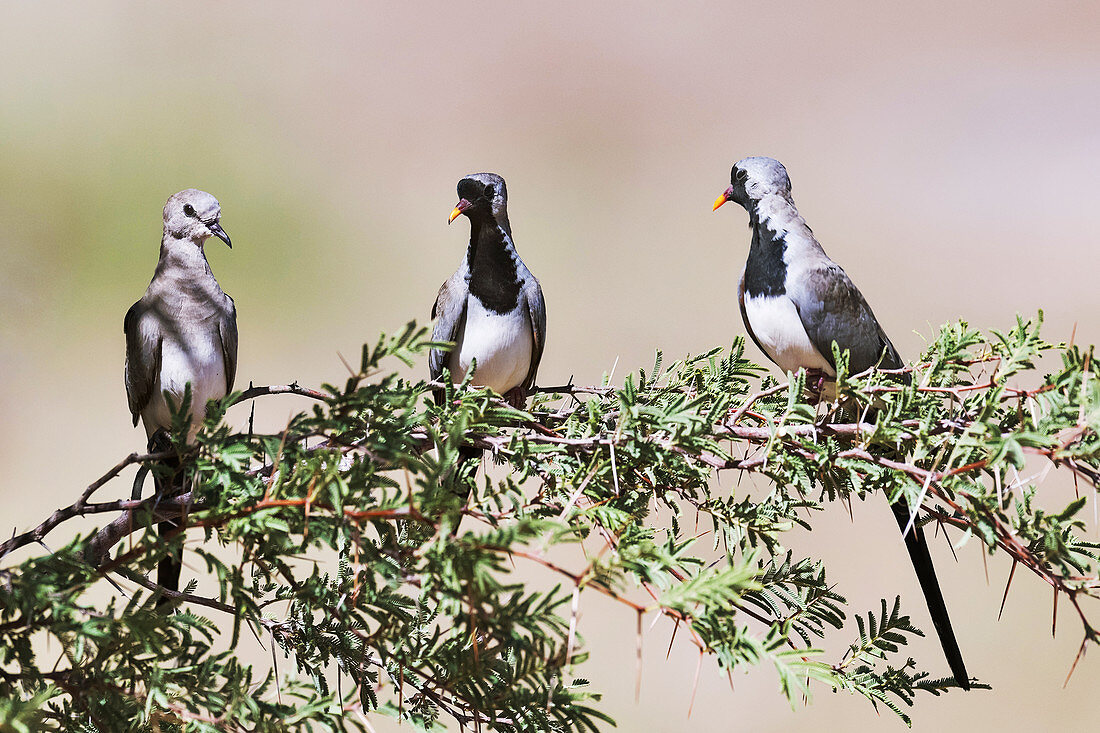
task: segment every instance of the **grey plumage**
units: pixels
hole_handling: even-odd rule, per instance
[[[788,372],[806,365],[807,356],[789,343],[773,343],[765,314],[754,323],[749,312],[754,308],[776,312],[788,303],[793,307],[802,331],[816,353],[808,357],[819,357],[827,374],[835,375],[832,353],[833,341],[850,351],[849,370],[857,373],[877,364],[887,368],[900,368],[904,363],[878,322],[865,298],[840,266],[828,257],[793,203],[790,180],[784,167],[774,159],[757,157],[741,160],[734,166],[733,183],[715,203],[715,209],[727,200],[739,203],[749,212],[753,235],[749,257],[739,283],[739,306],[751,337],[768,357]]]
[[[189,386],[191,392],[189,440],[193,440],[205,416],[207,401],[222,398],[233,389],[237,363],[237,330],[235,304],[219,287],[205,256],[204,245],[210,236],[217,236],[231,247],[230,239],[220,225],[220,207],[213,195],[189,188],[170,197],[163,208],[164,227],[157,269],[143,297],[131,306],[124,319],[126,354],[124,377],[129,407],[135,427],[142,420],[150,451],[166,449],[165,431],[171,428],[171,410],[181,408]],[[172,591],[178,590],[182,559],[181,550],[165,556],[158,565],[158,584]],[[158,495],[163,497],[183,491],[183,477],[176,459],[162,461],[168,471],[156,481]],[[162,536],[176,530],[177,523],[168,519],[157,526]],[[135,499],[140,495],[141,481],[135,483]],[[161,596],[158,606],[169,600]]]
[[[741,160],[732,169],[730,186],[714,203],[715,210],[727,201],[735,201],[748,211],[753,232],[749,255],[739,283],[738,301],[747,332],[760,349],[784,371],[815,370],[829,378],[837,375],[832,344],[849,353],[849,370],[855,374],[877,365],[895,370],[904,364],[861,293],[841,267],[828,257],[793,203],[789,176],[782,164],[770,158],[754,157]],[[910,522],[910,509],[903,498],[891,505],[947,660],[958,685],[969,690],[970,683],[940,589],[923,528]]]
[[[464,177],[458,184],[459,202],[452,213],[451,222],[459,215],[467,215],[471,224],[470,243],[457,271],[441,286],[431,314],[436,321],[432,338],[456,343],[451,353],[433,350],[429,356],[429,371],[433,380],[439,380],[447,367],[453,380],[459,381],[472,364],[477,363],[471,383],[492,388],[518,406],[522,405],[528,392],[534,385],[544,348],[546,325],[545,306],[540,284],[520,258],[513,242],[507,211],[507,193],[504,180],[496,174],[482,173]]]
[[[843,345],[850,350],[850,368],[853,373],[861,372],[876,364],[889,369],[896,369],[904,366],[899,354],[884,332],[863,296],[841,267],[822,253],[814,269],[810,271],[790,289],[790,297],[797,307],[808,336],[815,346],[828,360],[832,360],[832,342]]]
[[[529,318],[532,326],[534,338],[534,347],[529,371],[523,386],[528,391],[534,387],[538,368],[542,358],[545,340],[546,324],[546,314],[545,305],[541,288],[537,280],[532,276],[527,281],[524,286],[523,292]]]
[[[170,197],[164,208],[164,230],[157,268],[144,296],[130,307],[123,322],[126,341],[125,385],[134,425],[142,419],[148,438],[170,425],[170,411],[164,393],[178,406],[183,399],[185,385],[192,384],[192,438],[202,421],[207,400],[221,398],[233,388],[237,358],[237,332],[235,302],[218,285],[204,253],[204,244],[211,234],[230,242],[220,225],[220,206],[212,195],[190,188]]]
[[[433,340],[456,342],[460,328],[465,320],[469,270],[465,255],[457,271],[441,285],[431,311],[431,318],[436,321],[433,331]],[[440,379],[447,364],[448,352],[434,348],[429,354],[429,367],[430,377],[434,380]]]

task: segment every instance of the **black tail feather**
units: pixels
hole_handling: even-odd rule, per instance
[[[157,569],[157,584],[163,588],[172,591],[178,591],[182,568],[182,549],[171,552],[159,561]],[[178,525],[175,521],[165,521],[158,524],[158,532],[162,538],[177,529]],[[155,604],[158,609],[171,602],[172,598],[162,595]]]
[[[180,494],[184,487],[184,473],[181,469],[179,458],[174,457],[163,459],[161,464],[171,470],[171,474],[155,477],[154,482],[156,494],[159,501]],[[182,568],[182,548],[168,554],[159,561],[157,569],[157,585],[171,591],[178,591]],[[171,449],[171,443],[167,434],[162,430],[158,430],[149,440],[149,452],[162,452]],[[158,533],[162,539],[176,531],[179,526],[178,521],[166,520],[158,523]],[[160,609],[174,599],[162,595],[156,602],[156,608]],[[140,485],[135,483],[135,493],[140,494]]]
[[[957,684],[964,690],[970,690],[970,679],[965,667],[961,652],[952,628],[945,601],[940,588],[923,528],[914,521],[910,531],[905,532],[910,523],[910,509],[905,499],[901,498],[891,504],[891,508],[900,529],[915,572],[925,598],[926,604],[946,659]],[[882,367],[894,369],[905,366],[891,344],[887,341],[889,348],[883,358]],[[878,454],[897,460],[902,458],[891,450],[877,450]],[[912,375],[905,373],[900,376],[900,381],[907,385],[911,383]],[[866,419],[873,422],[877,419],[877,410],[870,410]]]
[[[455,482],[453,489],[453,493],[459,498],[463,507],[468,503],[473,487],[458,480],[457,474],[460,468],[465,462],[473,460],[480,460],[484,452],[482,448],[474,446],[463,445],[459,447],[459,455],[455,463],[455,474],[452,478]]]
[[[937,578],[923,528],[914,523],[910,530],[904,537],[905,544],[925,598],[931,618],[950,668],[956,681],[963,690],[970,690],[970,682],[956,638],[953,631],[944,599]],[[903,499],[892,504],[891,508],[901,531],[904,532],[909,523],[910,509]]]

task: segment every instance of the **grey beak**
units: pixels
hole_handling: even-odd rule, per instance
[[[225,242],[228,247],[232,248],[232,244],[230,238],[216,219],[214,221],[206,223],[206,225],[212,234]]]

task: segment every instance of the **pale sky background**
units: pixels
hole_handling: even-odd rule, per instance
[[[1100,341],[1098,270],[1100,123],[1100,6],[1093,2],[897,3],[440,3],[2,3],[0,38],[0,510],[4,527],[33,525],[127,453],[144,446],[143,430],[131,428],[122,382],[124,312],[142,293],[155,266],[164,199],[181,188],[199,187],[219,197],[234,250],[213,242],[207,250],[216,276],[240,309],[239,384],[341,381],[340,358],[413,317],[425,322],[436,290],[461,258],[469,229],[445,224],[462,174],[490,169],[507,178],[516,244],[546,293],[549,328],[540,382],[595,382],[619,358],[619,374],[650,364],[656,346],[672,357],[730,342],[742,332],[734,287],[750,241],[745,213],[731,205],[712,215],[710,203],[728,185],[731,163],[746,155],[771,155],[788,165],[798,205],[826,249],[858,283],[903,355],[913,359],[934,327],[953,318],[1001,328],[1043,307],[1050,340]],[[988,586],[979,548],[964,547],[956,565],[942,539],[934,543],[940,576],[968,668],[995,690],[917,699],[915,731],[1074,729],[1093,727],[1100,661],[1089,655],[1063,690],[1080,636],[1065,603],[1056,640],[1050,638],[1050,593],[1036,578],[1018,574],[1003,619],[996,618],[1008,562],[990,559]],[[594,659],[579,671],[606,695],[604,707],[625,731],[902,730],[901,722],[861,700],[820,689],[811,706],[790,711],[769,668],[734,675],[735,690],[711,661],[704,660],[692,717],[686,718],[697,660],[685,643],[663,659],[670,629],[662,623],[646,634],[641,699],[634,701],[634,616],[586,593],[581,624]],[[884,501],[855,505],[855,529],[840,505],[796,549],[825,556],[830,575],[858,612],[900,592],[917,624],[930,628],[915,579]],[[261,404],[260,421],[275,430],[302,402],[270,399]],[[913,648],[926,667],[947,674],[935,637]]]

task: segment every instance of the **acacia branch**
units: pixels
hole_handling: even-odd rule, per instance
[[[12,538],[0,544],[0,560],[14,550],[29,544],[42,541],[47,534],[58,525],[72,518],[97,511],[111,511],[111,508],[97,508],[89,510],[88,501],[94,492],[106,484],[128,466],[139,463],[144,464],[177,455],[171,451],[144,454],[132,453],[124,458],[84,490],[78,500],[67,507],[57,510],[36,527]]]
[[[309,388],[302,387],[295,382],[288,385],[254,386],[242,391],[232,404],[234,405],[263,396],[285,394],[289,394],[308,397],[319,401],[326,402],[330,400],[332,396]]]
[[[773,522],[767,508],[744,519],[707,487],[711,469],[736,469],[770,476],[783,500],[797,507],[818,505],[783,486],[791,472],[836,472],[840,475],[893,472],[924,486],[913,510],[955,527],[984,531],[991,545],[1023,564],[1070,598],[1086,630],[1086,642],[1096,637],[1078,600],[1100,590],[1100,578],[1072,576],[1059,571],[1026,544],[1010,520],[992,507],[981,474],[992,473],[999,482],[1007,462],[984,447],[1015,438],[999,425],[1014,425],[1011,402],[1007,422],[1001,424],[1004,400],[1020,400],[1020,412],[1065,396],[1061,393],[1032,400],[1053,387],[1023,390],[1004,385],[1015,362],[1008,361],[1001,374],[981,375],[968,384],[952,382],[954,371],[930,386],[858,385],[857,399],[878,395],[900,413],[920,417],[876,425],[865,418],[846,422],[837,408],[809,424],[804,403],[795,410],[784,408],[790,385],[783,383],[725,402],[726,375],[740,373],[736,364],[717,378],[713,360],[709,372],[692,364],[690,379],[670,374],[664,386],[645,381],[635,392],[610,386],[565,385],[537,388],[530,391],[573,396],[561,410],[531,415],[494,409],[505,404],[493,396],[454,394],[457,423],[468,426],[461,444],[490,450],[543,482],[537,496],[509,506],[506,499],[491,513],[480,508],[459,510],[495,525],[530,516],[569,518],[572,505],[586,509],[575,528],[598,532],[609,548],[608,568],[636,581],[655,601],[643,605],[597,576],[595,558],[577,573],[547,558],[524,541],[497,540],[476,549],[526,558],[569,580],[576,589],[591,587],[638,614],[654,611],[688,627],[701,654],[711,651],[692,627],[716,621],[703,601],[682,610],[665,607],[644,574],[614,556],[630,548],[625,530],[612,528],[595,508],[606,502],[614,512],[646,512],[651,495],[678,510],[689,505],[732,532],[754,532],[766,540]],[[204,442],[204,452],[181,456],[188,471],[216,477],[217,485],[232,485],[232,504],[198,486],[200,496],[212,496],[209,506],[197,501],[191,491],[177,496],[90,502],[92,495],[132,463],[146,463],[179,454],[130,455],[89,487],[73,505],[55,512],[37,527],[0,545],[0,556],[38,540],[68,519],[91,514],[118,514],[87,543],[87,555],[103,574],[117,570],[134,583],[165,597],[240,617],[266,605],[244,600],[244,609],[219,600],[168,590],[131,571],[132,563],[149,560],[149,553],[163,552],[162,541],[178,540],[188,528],[219,529],[240,518],[257,517],[249,527],[267,522],[296,536],[270,557],[270,546],[246,537],[244,561],[267,573],[264,558],[276,563],[290,586],[278,589],[269,603],[292,599],[308,612],[320,613],[330,620],[367,611],[361,596],[375,592],[359,581],[359,551],[376,553],[375,573],[401,592],[427,592],[442,580],[414,564],[422,559],[416,538],[437,533],[452,524],[418,510],[411,480],[407,500],[394,507],[397,470],[445,483],[449,470],[429,454],[439,434],[426,420],[451,420],[451,413],[420,409],[420,385],[401,384],[400,388],[373,403],[370,391],[345,396],[306,389],[294,384],[250,388],[236,396],[233,404],[270,395],[293,394],[321,401],[330,407],[293,423],[296,434],[283,434],[284,447],[273,460],[256,450],[251,466],[219,460],[218,447],[238,441],[221,428]],[[382,653],[382,631],[340,628],[338,624],[327,632],[344,630],[360,639],[363,658],[355,658],[332,637],[303,655],[336,647],[359,685],[368,683],[362,670],[373,665],[385,670],[399,691],[399,708],[404,702],[404,685],[415,691],[408,701],[430,702],[463,724],[492,726],[503,722],[490,705],[432,667],[406,665],[408,649],[399,642],[377,659],[365,652],[372,647]],[[351,536],[350,563],[356,576],[347,590],[339,586],[345,578],[298,584],[282,558],[294,556],[284,548],[325,536],[329,547],[333,536]],[[495,607],[458,573],[461,585],[444,585],[448,598],[469,605],[469,624],[458,624],[464,613],[443,612],[455,617],[442,634],[470,633],[469,639],[455,637],[456,647],[472,647],[474,665],[501,648],[486,610]],[[1024,448],[1096,486],[1100,474],[1089,451],[1081,448],[1097,437],[1083,416],[1056,423],[1064,429],[1037,448]],[[381,481],[335,487],[354,492],[344,505],[333,505],[325,485],[337,471],[343,479],[361,472],[391,472]],[[121,539],[169,518],[178,524],[158,541],[151,537],[106,563],[102,560]],[[293,618],[280,622],[258,619],[292,653],[303,644],[303,628]],[[415,419],[404,424],[422,426],[387,435],[373,418],[390,410],[416,410]],[[745,613],[769,627],[781,624],[793,647],[789,633],[800,613],[797,599],[773,618],[742,608]],[[558,469],[586,463],[592,467],[588,478],[558,495],[562,476]],[[693,581],[686,565],[662,559],[655,562],[672,583]],[[942,450],[933,460],[903,459],[904,443]],[[917,411],[903,412],[914,394],[934,412],[927,420]],[[572,657],[576,611],[575,607],[564,660]],[[696,407],[708,402],[728,408],[720,416]],[[887,441],[899,451],[883,456],[874,443]],[[796,516],[783,505],[775,514],[782,523]],[[593,480],[609,455],[612,474]],[[736,458],[732,442],[753,449]],[[660,461],[651,465],[637,456],[659,455]],[[631,429],[631,420],[651,420],[640,429]],[[320,437],[321,443],[306,448],[305,437]],[[360,374],[349,382],[351,391],[366,376]],[[538,455],[563,459],[555,467]],[[14,577],[11,571],[0,571],[0,582]],[[435,382],[424,385],[428,390],[449,387]],[[994,362],[1001,368],[1000,356],[972,363]],[[431,626],[409,624],[425,634]],[[558,668],[547,661],[546,669],[552,676]],[[913,390],[897,399],[888,393]],[[277,578],[263,593],[283,583]],[[182,716],[184,709],[172,706],[169,710]],[[412,611],[398,603],[402,615]],[[424,599],[417,596],[417,615]],[[217,717],[196,717],[209,723]],[[834,492],[847,498],[847,489]]]

